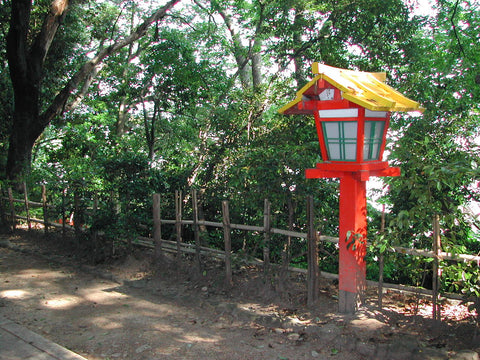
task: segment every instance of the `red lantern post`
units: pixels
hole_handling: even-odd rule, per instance
[[[372,176],[400,176],[400,168],[389,167],[388,163],[382,160],[391,111],[422,111],[418,103],[407,98],[384,83],[387,76],[383,73],[368,73],[341,69],[314,63],[313,68],[314,78],[297,93],[296,99],[278,110],[284,114],[314,114],[315,121],[323,163],[317,164],[315,168],[306,170],[306,178],[340,178],[339,269],[339,312],[355,312],[366,287],[366,265],[365,261],[367,237],[366,181]]]

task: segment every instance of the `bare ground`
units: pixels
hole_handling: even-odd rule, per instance
[[[480,351],[480,341],[475,340],[474,314],[457,302],[445,301],[442,308],[443,319],[440,324],[431,320],[431,305],[428,301],[394,292],[387,294],[382,311],[375,308],[376,294],[371,293],[366,305],[354,316],[337,314],[336,286],[326,281],[322,283],[319,304],[310,310],[305,304],[304,278],[293,276],[280,293],[276,279],[267,282],[255,267],[236,266],[233,289],[224,290],[221,263],[209,262],[199,275],[187,258],[179,270],[173,261],[166,259],[163,267],[153,267],[150,252],[139,248],[132,255],[107,264],[90,266],[80,257],[72,255],[70,243],[64,239],[53,237],[47,240],[34,231],[0,237],[0,314],[92,360],[133,359],[333,359],[346,360],[379,359],[474,359]]]

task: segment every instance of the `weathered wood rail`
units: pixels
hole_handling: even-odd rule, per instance
[[[192,219],[183,219],[182,198],[181,192],[175,191],[175,219],[162,219],[161,214],[161,197],[158,193],[153,195],[153,237],[138,237],[131,243],[155,249],[156,257],[161,257],[162,252],[175,253],[179,262],[182,254],[192,254],[195,258],[197,266],[201,268],[201,257],[206,256],[218,259],[225,263],[225,282],[228,287],[232,284],[232,273],[231,260],[240,256],[232,252],[231,243],[231,230],[238,230],[256,233],[263,236],[263,259],[249,259],[248,263],[263,267],[265,274],[272,267],[280,267],[285,271],[291,271],[307,275],[308,304],[313,304],[317,300],[319,276],[331,279],[337,279],[338,275],[318,271],[318,242],[338,243],[340,238],[322,235],[314,229],[313,224],[314,211],[312,198],[308,200],[307,213],[307,232],[302,232],[271,227],[270,203],[265,199],[264,218],[264,226],[231,223],[228,201],[222,201],[222,221],[210,221],[198,218],[198,203],[196,191],[192,191],[192,204],[193,214]],[[60,228],[64,231],[71,230],[82,232],[88,231],[88,228],[69,225],[66,218],[65,205],[61,205],[63,222],[59,223],[48,220],[48,209],[59,208],[52,204],[48,204],[46,200],[46,188],[42,186],[42,202],[28,200],[27,188],[24,186],[25,195],[23,199],[15,199],[10,188],[7,195],[0,199],[9,203],[10,210],[9,214],[2,204],[1,208],[2,212],[1,216],[7,218],[11,221],[13,230],[17,220],[23,220],[27,222],[29,230],[32,223],[43,224],[46,234],[49,227]],[[281,235],[289,238],[288,245],[292,238],[306,240],[308,247],[307,256],[309,269],[302,269],[291,267],[288,263],[278,264],[270,264],[269,237],[273,234]],[[439,260],[450,260],[460,262],[476,262],[480,264],[480,256],[468,254],[456,254],[441,251],[441,245],[438,240],[437,245],[431,250],[408,248],[397,246],[390,246],[386,251],[407,255],[417,256],[435,259],[436,264]],[[223,229],[224,250],[201,246],[201,229],[207,227]],[[368,281],[368,286],[379,286],[379,297],[383,287],[433,296],[432,300],[436,303],[438,295],[438,278],[436,278],[437,286],[430,290],[408,286],[380,282]],[[162,225],[175,225],[176,241],[162,239]],[[194,243],[183,242],[183,226],[192,226],[194,233]],[[30,216],[30,208],[43,207],[43,219],[34,218]],[[14,203],[22,203],[25,215],[16,214]],[[438,310],[435,306],[434,311],[434,318],[439,316]],[[461,295],[449,294],[449,297],[461,298]],[[95,236],[102,236],[100,232],[95,232]],[[440,276],[437,269],[436,275]]]
[[[436,254],[431,250],[411,248],[407,248],[399,246],[391,246],[386,250],[393,253],[431,258],[437,257],[442,260],[450,260],[460,262],[480,262],[480,255],[462,254],[440,251]],[[307,239],[308,235],[307,233],[289,230],[275,228],[271,227],[269,231],[271,234],[275,234],[302,239]],[[240,230],[263,233],[265,230],[264,226],[249,225],[232,223],[228,226],[234,230]],[[194,220],[186,219],[177,220],[167,219],[160,219],[161,224],[184,225],[194,225]],[[199,226],[203,226],[219,228],[224,228],[224,224],[220,222],[204,220],[197,220],[196,223]],[[45,219],[41,219],[15,214],[13,218],[21,220],[30,221],[34,223],[45,224]],[[55,205],[28,200],[28,207],[41,207],[56,208]],[[322,235],[318,235],[321,242],[336,243],[340,242],[338,237]],[[74,226],[67,224],[63,224],[50,221],[46,221],[48,226],[57,227],[65,227],[68,229],[74,229]],[[25,204],[25,199],[21,199],[2,197],[5,200]],[[12,217],[8,213],[7,217]],[[82,231],[86,231],[84,228]]]
[[[431,250],[408,248],[397,246],[392,246],[385,250],[390,252],[429,258],[435,258],[437,255]],[[480,262],[480,256],[476,255],[463,254],[459,254],[448,252],[438,251],[438,257],[442,260],[449,260],[461,262]],[[296,238],[307,239],[307,233],[271,228],[270,231],[273,234],[288,236]],[[264,232],[264,227],[260,226],[256,226],[239,224],[230,224],[231,228],[238,230]],[[215,222],[202,220],[198,220],[198,225],[208,226],[212,227],[223,228],[223,224],[219,222]],[[319,240],[324,242],[335,243],[339,243],[339,238],[337,237],[323,235],[319,235]],[[176,224],[176,220],[161,219],[161,224]],[[183,225],[193,225],[193,220],[183,220],[179,223]]]

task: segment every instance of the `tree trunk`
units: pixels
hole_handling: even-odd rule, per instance
[[[10,140],[6,171],[7,179],[16,180],[29,171],[31,162],[32,150],[35,140],[43,133],[44,126],[39,125],[39,97],[41,88],[42,72],[44,61],[54,37],[66,12],[68,0],[55,0],[51,3],[50,10],[45,19],[41,30],[29,48],[28,41],[30,29],[30,16],[32,4],[31,0],[12,0],[11,11],[10,28],[7,37],[7,55],[11,79],[14,91],[14,100],[15,106],[14,110],[12,131],[10,135]]]
[[[9,142],[8,158],[7,160],[6,169],[7,179],[11,180],[15,180],[19,179],[29,172],[31,162],[33,145],[35,140],[32,141],[29,135],[29,129],[32,118],[36,118],[34,114],[29,114],[25,111],[15,111],[14,116],[14,120]],[[33,107],[34,104],[26,102],[27,109]],[[18,186],[21,186],[21,181],[18,181]]]
[[[119,140],[123,136],[125,132],[125,128],[128,117],[128,112],[129,108],[127,105],[127,101],[128,97],[125,93],[121,98],[119,108],[116,126],[116,135]],[[124,88],[127,86],[129,80],[128,73],[128,66],[125,66],[122,72],[121,87]],[[126,59],[128,65],[132,59],[133,43],[128,46],[128,51]],[[134,18],[135,12],[132,10],[130,18],[130,28],[132,32],[134,28]]]
[[[260,86],[262,83],[262,57],[260,52],[257,52],[253,54],[252,59],[252,70],[253,86],[256,87]],[[261,41],[259,40],[258,42],[261,47]],[[256,42],[257,44],[257,39]]]
[[[224,11],[219,9],[219,13],[222,17],[229,31],[232,38],[233,52],[237,65],[241,82],[243,88],[250,88],[252,83],[252,82],[249,64],[249,60],[245,55],[249,52],[242,45],[240,36],[236,30],[234,25],[231,20],[230,16]]]

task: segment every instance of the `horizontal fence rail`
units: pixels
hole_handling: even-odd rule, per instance
[[[325,272],[320,272],[316,275],[309,270],[292,267],[287,264],[270,264],[270,256],[268,247],[269,236],[273,234],[305,240],[318,252],[318,242],[324,242],[338,244],[339,237],[321,235],[317,230],[302,232],[271,227],[269,201],[265,200],[264,226],[260,226],[230,223],[228,212],[228,200],[222,203],[223,222],[211,221],[198,218],[196,192],[192,190],[192,199],[193,219],[182,219],[182,211],[181,192],[175,192],[175,219],[163,219],[160,215],[161,203],[159,194],[154,194],[154,220],[153,231],[147,225],[139,225],[139,227],[153,233],[154,237],[137,236],[132,242],[133,244],[154,249],[160,256],[163,251],[177,255],[178,260],[181,254],[190,254],[194,255],[200,267],[200,256],[212,257],[225,262],[227,270],[226,277],[227,283],[231,285],[231,258],[263,267],[266,273],[270,266],[307,275],[307,278],[318,275],[328,279],[338,279],[338,275]],[[10,204],[10,213],[5,211],[6,207],[2,206],[2,216],[10,220],[14,229],[16,220],[22,220],[27,222],[30,230],[30,223],[44,224],[46,234],[48,227],[60,228],[64,231],[73,230],[84,233],[89,231],[88,227],[73,226],[67,221],[64,204],[57,206],[46,202],[45,187],[42,191],[42,202],[28,200],[26,186],[24,199],[17,199],[13,197],[11,189],[8,189],[8,197],[4,196],[0,199]],[[264,236],[264,259],[241,259],[241,255],[232,252],[229,236],[231,230],[238,230],[257,233]],[[433,258],[436,263],[440,260],[449,260],[459,262],[475,262],[480,264],[480,256],[476,255],[451,253],[442,251],[438,248],[433,250],[420,249],[397,246],[390,246],[385,250],[392,253],[429,258]],[[223,250],[202,246],[199,235],[201,227],[210,227],[224,230],[225,249]],[[380,280],[379,282],[367,281],[367,286],[379,286],[379,298],[382,287],[421,294],[430,295],[436,299],[436,289],[431,290],[410,286],[384,283]],[[161,239],[161,225],[175,225],[176,241]],[[47,210],[62,208],[62,223],[49,221],[47,217]],[[182,231],[183,226],[191,226],[195,234],[194,243],[183,242]],[[29,212],[31,208],[43,208],[43,220],[31,217]],[[23,204],[23,212],[27,212],[25,216],[17,214],[15,210],[15,203]],[[316,283],[317,279],[307,279],[307,285]],[[448,294],[448,297],[457,298],[463,298],[457,294]],[[94,231],[96,237],[104,235],[101,231]],[[90,209],[94,217],[97,205]],[[318,270],[318,256],[315,264]],[[312,213],[307,216],[313,216],[313,209],[309,209]]]
[[[440,251],[437,256],[433,251],[423,249],[409,248],[398,246],[386,247],[387,252],[430,258],[435,258],[437,257],[441,260],[450,260],[460,262],[475,262],[480,263],[480,255],[460,254]],[[298,238],[307,239],[307,233],[305,233],[275,228],[271,228],[269,233]],[[231,229],[256,232],[265,232],[265,228],[261,226],[238,224],[230,224]],[[203,220],[199,220],[196,222],[198,226],[206,226],[220,228],[224,227],[223,222],[218,222]],[[334,243],[338,244],[340,238],[331,236],[319,235],[319,240],[325,242]],[[174,225],[178,223],[177,220],[161,219],[161,224],[170,224]],[[195,221],[183,218],[180,222],[181,225],[193,225]],[[34,207],[43,207],[42,203],[28,200],[28,205]],[[44,224],[45,220],[34,218],[29,218],[30,221],[35,223]],[[62,227],[63,224],[52,222],[48,222],[47,226]],[[27,217],[16,214],[14,218],[27,221]],[[21,199],[13,199],[14,202],[25,204],[25,200]],[[69,229],[74,229],[74,227],[68,224],[64,225]],[[55,208],[53,204],[48,204],[48,208]],[[2,197],[3,200],[9,200],[8,197]],[[86,231],[85,227],[82,231]]]
[[[386,251],[393,253],[431,258],[435,258],[438,256],[441,260],[450,260],[460,262],[480,262],[480,256],[476,255],[450,253],[448,252],[440,252],[436,255],[433,251],[429,250],[412,248],[407,248],[399,246],[386,247]],[[270,231],[272,234],[276,234],[298,238],[307,239],[307,233],[286,230],[274,228],[271,228]],[[248,231],[265,232],[265,227],[239,224],[232,224],[229,226],[233,229]],[[215,222],[202,220],[198,220],[197,224],[200,226],[208,226],[212,227],[223,228],[223,224],[219,222]],[[319,235],[319,240],[325,242],[334,243],[339,244],[339,238],[337,237],[323,235]],[[177,224],[176,220],[161,219],[161,224]],[[183,225],[193,225],[193,220],[182,220],[179,222]]]

